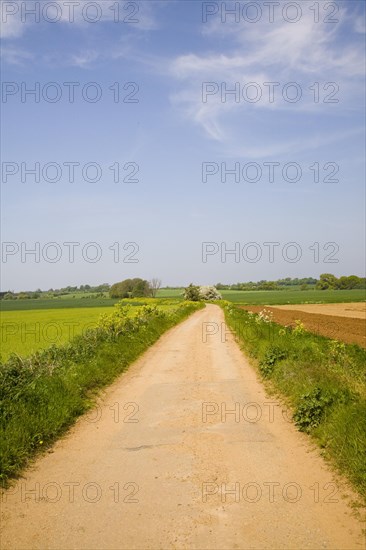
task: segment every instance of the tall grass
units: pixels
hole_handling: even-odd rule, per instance
[[[351,482],[361,495],[366,498],[366,386],[365,368],[366,351],[356,345],[350,345],[307,332],[299,321],[294,329],[283,327],[272,322],[270,314],[265,311],[258,315],[242,310],[231,304],[223,304],[227,324],[233,331],[240,345],[251,359],[255,367],[263,378],[270,381],[270,386],[283,396],[293,412],[293,419],[298,429],[311,435],[322,448],[322,452]]]
[[[96,391],[110,383],[167,330],[184,319],[203,305],[184,302],[178,306],[167,311],[162,308],[147,305],[139,307],[133,316],[129,315],[128,306],[117,304],[113,314],[102,316],[98,328],[90,330],[63,346],[54,346],[25,358],[13,354],[7,362],[0,365],[0,385],[1,389],[0,404],[1,428],[0,455],[0,476],[4,487],[8,479],[17,475],[31,457],[50,444],[74,422],[76,418],[91,407]]]

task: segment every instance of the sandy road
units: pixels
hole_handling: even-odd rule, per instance
[[[216,327],[205,323],[223,323],[223,314],[217,306],[209,305],[169,332],[106,391],[99,409],[82,418],[63,440],[55,445],[52,452],[39,459],[25,475],[4,497],[2,505],[2,548],[31,549],[230,549],[344,549],[363,548],[362,525],[353,517],[339,486],[316,451],[311,449],[307,437],[294,430],[274,398],[269,398],[231,336],[223,343],[221,331],[203,341],[202,332]],[[236,407],[237,416],[227,413]]]

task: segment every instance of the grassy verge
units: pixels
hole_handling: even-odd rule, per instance
[[[325,457],[331,460],[341,473],[346,475],[358,492],[366,498],[366,388],[365,367],[366,351],[356,345],[349,345],[305,331],[299,321],[293,330],[271,322],[270,315],[265,311],[257,315],[242,310],[227,302],[223,304],[227,324],[234,333],[242,348],[250,358],[262,377],[270,382],[270,386],[283,396],[293,412],[293,419],[299,430],[306,432],[312,436],[320,446]]]
[[[107,315],[103,315],[97,328],[73,339],[69,344],[40,351],[25,359],[13,354],[7,362],[0,365],[0,384],[1,388],[0,405],[1,428],[0,453],[0,473],[2,485],[6,486],[7,480],[17,475],[31,457],[49,445],[73,423],[75,419],[93,405],[93,399],[98,389],[107,386],[167,330],[187,317],[203,305],[184,302],[174,308],[170,307],[167,312],[162,308],[143,304],[132,318],[128,306],[117,304],[114,313]]]

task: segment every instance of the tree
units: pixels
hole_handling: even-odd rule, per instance
[[[139,297],[144,297],[149,296],[150,292],[150,289],[148,281],[140,279],[133,279],[132,298]]]
[[[157,293],[161,286],[162,281],[160,279],[156,278],[152,278],[149,282],[150,292],[153,298],[154,297],[155,297]]]
[[[333,274],[327,273],[323,273],[325,274],[321,274],[319,280],[316,285],[316,289],[320,290],[335,289],[337,281],[337,279]]]
[[[132,287],[131,283],[131,279],[126,279],[126,280],[113,284],[110,289],[110,297],[116,299],[126,298],[130,296],[131,289]]]
[[[149,295],[150,291],[149,283],[145,280],[138,278],[132,279],[127,279],[117,283],[113,284],[110,289],[110,297],[120,299],[134,297],[143,297]]]
[[[200,294],[199,287],[194,285],[191,283],[188,287],[184,289],[184,299],[190,301],[199,301],[200,299]]]
[[[222,284],[223,283],[218,283],[215,285],[216,289],[220,290],[224,290],[228,289],[228,285]]]

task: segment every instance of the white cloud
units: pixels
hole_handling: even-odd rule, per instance
[[[87,0],[54,0],[50,2],[41,2],[33,0],[23,0],[19,2],[2,2],[1,6],[2,22],[2,37],[17,37],[22,34],[26,25],[45,22],[49,24],[64,23],[80,25],[94,25],[101,22],[114,22],[118,25],[138,28],[142,30],[151,30],[159,27],[155,9],[163,3],[153,0],[149,2],[138,0],[127,2],[123,0],[101,0],[94,2]]]
[[[2,1],[0,10],[1,14],[0,35],[1,39],[11,39],[18,38],[24,33],[25,27],[29,25],[29,23],[23,22],[21,20],[21,14],[19,8],[14,2],[6,4]]]

